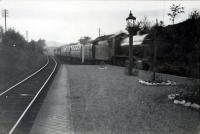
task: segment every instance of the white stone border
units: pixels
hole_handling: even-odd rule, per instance
[[[105,67],[99,67],[99,69],[103,69],[101,70],[106,69],[107,69],[106,65]]]
[[[195,103],[187,102],[184,100],[177,100],[174,98],[180,94],[170,94],[169,96],[168,94],[168,99],[171,100],[173,100],[173,103],[177,105],[179,104],[185,106],[185,107],[189,107],[199,110],[200,109],[200,105]]]
[[[171,82],[173,81],[168,80],[165,82],[158,83],[145,81],[143,80],[139,80],[139,83],[144,85],[153,86],[172,86],[176,85],[176,82]]]

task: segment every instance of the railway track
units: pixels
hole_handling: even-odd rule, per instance
[[[53,57],[47,57],[47,61],[45,65],[38,70],[21,81],[0,93],[0,134],[16,134],[14,133],[20,134],[25,133],[25,128],[18,128],[19,124],[21,123],[23,118],[25,118],[25,116],[30,110],[32,106],[36,101],[43,90],[55,72],[57,65],[57,63]],[[28,122],[34,121],[34,119],[30,119]]]

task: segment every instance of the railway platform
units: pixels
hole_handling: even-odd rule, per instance
[[[198,130],[200,126],[199,121],[199,112],[194,110],[172,104],[167,97],[168,94],[174,91],[172,86],[157,86],[152,87],[141,85],[138,81],[139,78],[147,77],[147,72],[139,72],[139,76],[135,77],[125,75],[125,71],[123,67],[112,66],[108,65],[104,69],[96,65],[61,65],[49,90],[41,108],[31,129],[30,134],[148,134],[198,134]],[[190,80],[180,77],[165,75],[178,83],[184,82],[189,82]]]

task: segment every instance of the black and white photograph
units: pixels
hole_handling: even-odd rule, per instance
[[[200,134],[200,0],[0,0],[0,123],[0,134]]]

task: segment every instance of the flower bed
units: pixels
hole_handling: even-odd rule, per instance
[[[169,96],[168,94],[168,99],[173,100],[174,105],[175,104],[179,104],[182,105],[186,107],[190,107],[198,110],[199,108],[200,110],[200,105],[196,103],[193,102],[193,103],[189,101],[183,100],[185,99],[179,100],[175,98],[180,95],[176,94],[170,94]]]
[[[200,110],[200,88],[199,88],[200,86],[194,86],[182,85],[184,86],[180,86],[176,89],[175,89],[177,93],[171,94],[168,95],[168,99],[173,101],[173,103],[178,105],[178,104],[182,105],[186,107],[190,107],[195,109]]]
[[[169,80],[163,81],[149,81],[139,80],[139,84],[140,83],[144,85],[153,86],[169,86],[176,85],[176,82],[174,82]]]

